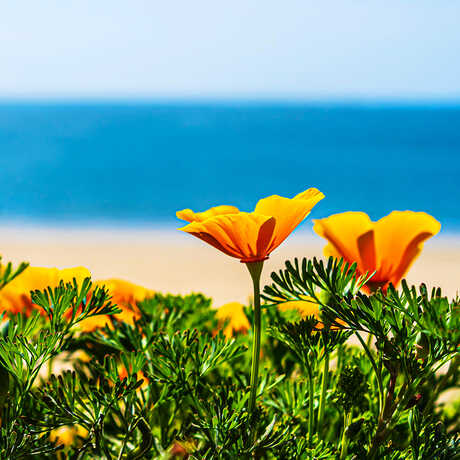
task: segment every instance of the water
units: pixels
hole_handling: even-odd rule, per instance
[[[16,104],[0,104],[0,218],[4,223],[14,220],[56,224],[119,225],[144,225],[173,224],[176,210],[188,207],[198,211],[217,204],[234,204],[245,210],[251,210],[258,198],[271,194],[291,196],[311,186],[318,187],[327,197],[313,210],[312,217],[321,217],[347,210],[363,210],[376,220],[394,209],[426,211],[438,218],[447,232],[460,231],[460,106],[425,107],[421,106],[352,106],[281,104],[150,104],[146,103]]]

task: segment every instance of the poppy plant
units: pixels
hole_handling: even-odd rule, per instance
[[[253,413],[255,407],[258,382],[258,372],[260,352],[260,279],[263,263],[269,256],[292,232],[304,219],[312,209],[324,196],[320,191],[314,188],[310,188],[291,199],[275,195],[259,200],[253,212],[241,212],[238,208],[231,206],[218,206],[201,213],[196,213],[189,209],[185,209],[176,213],[177,217],[190,223],[180,229],[202,240],[226,254],[239,260],[247,265],[253,282],[254,296],[254,337],[253,341],[249,407],[249,414]]]
[[[396,287],[422,250],[424,241],[438,233],[441,226],[439,222],[431,216],[423,212],[401,211],[394,211],[388,215],[375,222],[371,221],[367,214],[360,212],[347,212],[333,215],[327,218],[315,220],[313,229],[319,235],[328,240],[328,244],[324,250],[324,255],[343,259],[349,263],[357,262],[357,275],[374,274],[363,289],[371,293],[379,288],[385,291],[391,283]]]

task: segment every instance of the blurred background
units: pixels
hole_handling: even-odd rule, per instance
[[[206,290],[219,301],[245,299],[247,288],[241,280],[239,265],[175,230],[179,225],[174,211],[187,207],[200,211],[217,204],[233,204],[250,211],[258,199],[269,194],[292,196],[314,185],[327,196],[312,212],[312,219],[347,210],[365,211],[375,220],[396,209],[430,212],[444,227],[415,268],[414,281],[427,275],[453,293],[460,277],[459,261],[460,203],[460,30],[458,23],[460,4],[451,0],[409,2],[400,0],[368,2],[353,0],[319,2],[307,0],[251,2],[236,0],[229,4],[209,1],[173,2],[98,0],[28,2],[19,0],[0,5],[0,233],[3,258],[28,260],[34,265],[60,266],[85,265],[98,277],[122,276],[155,289],[177,291]],[[311,233],[311,222],[307,221],[273,262],[273,268],[289,255],[321,255],[323,242]]]

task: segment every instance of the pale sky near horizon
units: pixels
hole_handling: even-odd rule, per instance
[[[346,99],[460,99],[460,0],[333,0],[252,1],[248,0],[219,1],[87,0],[14,0],[0,3],[0,98],[130,98],[233,98]]]

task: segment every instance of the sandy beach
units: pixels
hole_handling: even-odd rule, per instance
[[[4,262],[28,261],[31,265],[62,268],[84,266],[90,270],[94,279],[122,278],[161,292],[181,293],[202,292],[213,299],[215,307],[231,301],[247,302],[252,287],[246,268],[237,260],[222,254],[213,248],[190,236],[177,231],[174,227],[145,229],[60,228],[21,226],[0,226],[0,252]],[[448,297],[455,296],[460,287],[460,236],[441,234],[426,243],[423,253],[414,264],[407,277],[408,281],[416,284],[424,281],[433,286],[440,286]],[[300,257],[322,256],[324,241],[309,230],[295,232],[280,248],[275,251],[265,265],[263,282],[268,282],[270,273],[282,267],[285,260]]]

